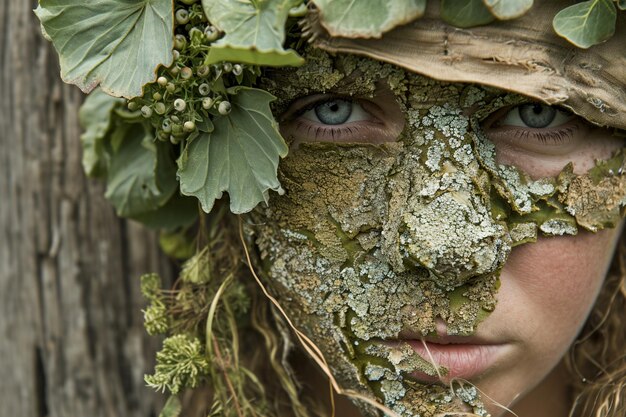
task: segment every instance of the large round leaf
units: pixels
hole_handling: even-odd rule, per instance
[[[485,5],[486,5],[494,16],[501,20],[513,19],[523,15],[533,7],[533,0],[483,0]]]
[[[97,177],[106,175],[109,161],[109,156],[106,151],[106,147],[105,143],[111,127],[114,109],[118,106],[123,103],[123,99],[115,98],[105,93],[100,89],[95,89],[87,98],[84,102],[79,111],[79,120],[84,132],[80,137],[83,150],[82,162],[85,173],[90,176]]]
[[[107,177],[107,187],[105,196],[116,209],[117,214],[122,217],[140,217],[148,212],[155,211],[165,205],[174,193],[177,187],[175,163],[169,154],[168,146],[163,142],[155,141],[153,130],[147,123],[120,123],[112,133],[111,144],[113,151]]]
[[[492,22],[495,18],[483,2],[483,0],[469,0],[465,1],[453,0],[442,0],[440,5],[441,15],[442,19],[451,25],[463,28],[471,27],[486,24]]]
[[[215,130],[210,133],[202,133],[188,143],[178,162],[179,167],[178,174],[182,194],[197,197],[204,211],[208,213],[212,208],[216,199],[220,199],[224,191],[229,192],[231,212],[238,214],[250,211],[261,201],[267,202],[269,190],[283,191],[276,176],[279,159],[287,154],[288,149],[277,128],[277,124],[270,110],[269,103],[275,98],[266,91],[238,86],[231,97],[232,111],[228,116],[217,117],[214,121]]]
[[[285,38],[285,25],[291,8],[300,4],[302,0],[275,0],[253,1],[227,0],[202,0],[203,8],[208,20],[226,34],[222,39],[212,44],[205,63],[209,64],[222,61],[241,62],[257,65],[270,66],[294,66],[301,65],[304,61],[294,50],[284,50],[283,45]]]
[[[616,8],[612,0],[591,0],[578,3],[561,10],[554,18],[553,23],[553,27],[558,34],[577,46],[582,48],[586,48],[602,42],[610,38],[614,34],[617,15]]]
[[[354,38],[365,37],[363,38],[381,37],[383,33],[388,31],[399,25],[410,22],[423,15],[426,5],[426,0],[397,0],[393,1],[385,0],[312,0],[319,10],[321,23],[329,32],[333,36]]]
[[[113,96],[130,98],[140,96],[144,85],[154,80],[156,76],[155,72],[159,64],[168,65],[172,63],[173,33],[173,0],[40,0],[39,6],[35,11],[41,22],[43,33],[53,44],[59,54],[62,78],[66,83],[76,84],[83,92],[89,92],[100,84],[103,91]]]

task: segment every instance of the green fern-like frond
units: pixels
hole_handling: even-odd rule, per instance
[[[157,353],[157,363],[154,375],[146,375],[144,379],[149,386],[163,392],[167,390],[174,394],[179,393],[183,387],[195,388],[200,384],[202,377],[209,373],[209,362],[204,353],[202,344],[199,339],[182,334],[178,334],[168,338],[164,341],[162,350]]]

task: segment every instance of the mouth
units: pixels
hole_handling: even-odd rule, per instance
[[[474,380],[486,374],[507,353],[506,344],[494,342],[476,336],[451,336],[438,334],[440,335],[429,337],[415,337],[409,334],[401,334],[397,340],[387,340],[386,344],[393,346],[409,345],[415,353],[438,369],[438,375],[430,375],[420,371],[411,372],[410,376],[422,382],[433,383],[443,383],[448,384],[454,379]]]
[[[469,342],[463,343],[450,342],[444,339],[435,341],[415,340],[404,340],[400,343],[406,343],[423,359],[435,365],[440,371],[441,376],[431,376],[417,370],[410,375],[417,379],[426,382],[443,382],[447,383],[455,379],[473,379],[485,373],[494,363],[498,358],[503,347],[502,345],[479,344]]]

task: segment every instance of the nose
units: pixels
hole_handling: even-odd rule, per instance
[[[466,283],[475,277],[493,273],[501,269],[511,249],[511,242],[505,225],[494,220],[491,214],[488,186],[477,185],[472,179],[477,177],[457,168],[450,168],[440,175],[413,173],[417,181],[412,181],[412,192],[405,193],[406,201],[389,209],[389,229],[385,228],[385,238],[392,237],[396,242],[385,246],[398,248],[394,267],[403,270],[407,268],[420,267],[428,269],[431,277],[442,287],[450,290]],[[395,237],[391,232],[393,222],[398,231]]]

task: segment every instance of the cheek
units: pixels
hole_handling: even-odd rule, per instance
[[[614,152],[624,147],[625,143],[623,139],[613,136],[611,130],[598,128],[587,128],[583,131],[579,132],[573,144],[563,145],[547,143],[533,149],[520,148],[519,146],[513,146],[506,142],[496,144],[497,153],[496,160],[499,164],[516,166],[535,180],[541,178],[557,176],[569,162],[573,163],[575,173],[580,175],[585,173],[596,165],[596,161],[610,159]]]
[[[518,317],[513,317],[520,327],[519,331],[521,339],[534,341],[529,348],[540,350],[553,350],[562,354],[579,331],[587,316],[601,287],[612,257],[613,250],[619,229],[604,230],[596,234],[581,232],[577,237],[560,237],[542,238],[536,243],[525,245],[515,248],[505,266],[502,276],[501,302],[499,307],[514,313]]]

